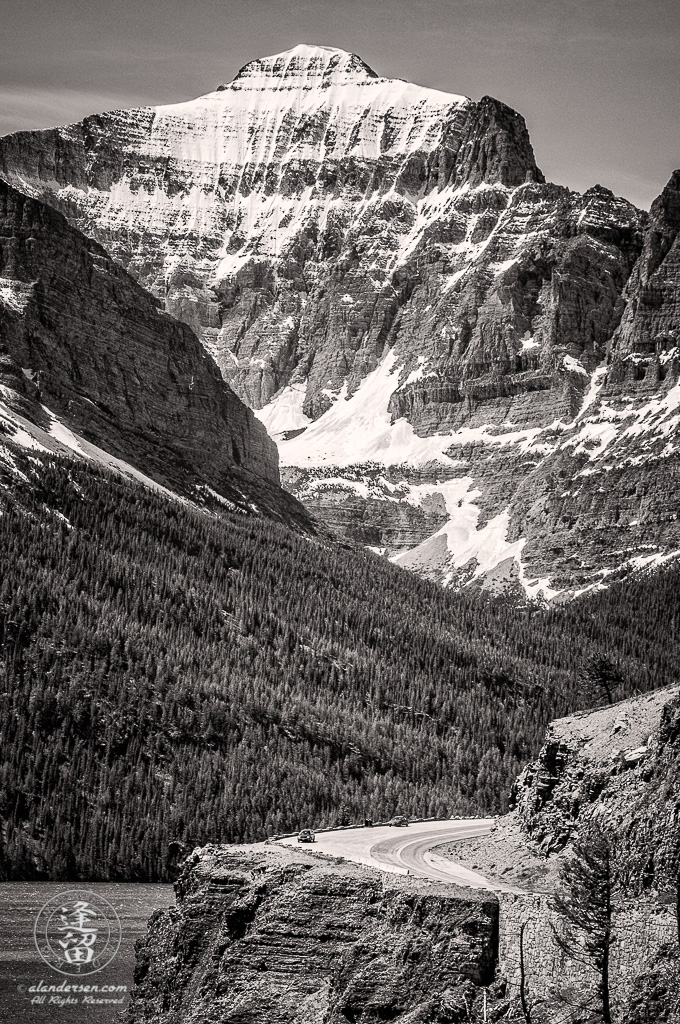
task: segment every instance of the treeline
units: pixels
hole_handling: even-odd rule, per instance
[[[3,825],[0,870],[5,878],[168,879],[187,850],[206,841],[253,841],[299,827],[403,814],[417,816],[503,812],[509,787],[522,766],[541,746],[547,721],[578,707],[582,667],[592,656],[611,656],[624,677],[621,695],[666,684],[677,679],[680,572],[673,570],[555,609],[519,608],[472,593],[448,593],[366,552],[306,538],[256,519],[212,517],[86,465],[56,460],[33,467],[31,480],[0,494],[0,816]]]

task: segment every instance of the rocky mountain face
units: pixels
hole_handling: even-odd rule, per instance
[[[0,175],[61,210],[196,331],[226,378],[279,442],[284,484],[333,529],[445,584],[477,582],[551,597],[600,585],[613,575],[658,563],[680,549],[677,519],[678,333],[678,174],[647,215],[598,185],[581,195],[543,180],[522,117],[491,97],[476,101],[378,77],[359,57],[340,50],[303,46],[247,64],[232,82],[193,102],[93,116],[69,127],[15,134],[0,140]]]
[[[125,1017],[129,1024],[259,1022],[263,1024],[361,1021],[365,1024],[388,1020],[411,1024],[427,1021],[452,1024],[466,1019],[475,1000],[481,1004],[481,986],[493,984],[499,908],[493,895],[390,876],[349,864],[326,864],[306,854],[263,846],[247,848],[208,847],[196,852],[176,886],[177,907],[153,916],[146,941],[138,945],[134,993]]]
[[[671,369],[677,374],[680,336],[680,175],[679,169],[672,176],[664,190],[652,205],[642,251],[624,291],[625,309],[611,345],[614,367],[611,375],[612,381],[621,380],[628,376],[636,380],[649,379],[650,384],[665,379]]]
[[[615,856],[614,929],[611,974],[615,1013],[613,1019],[631,1024],[676,1024],[680,1019],[679,885],[680,875],[680,690],[675,687],[553,722],[538,759],[522,772],[515,788],[516,810],[511,818],[517,819],[530,853],[549,863],[569,855],[571,843],[586,833],[590,823],[596,822],[609,838]],[[560,926],[548,898],[500,908],[509,945],[523,922],[525,926],[525,952],[530,959],[530,986],[549,1000],[569,980],[576,989],[592,984],[592,977],[565,960],[555,945],[553,926]],[[493,853],[500,854],[507,836],[505,823],[501,822]],[[526,858],[527,846],[523,855],[513,848],[516,864]]]
[[[95,243],[73,228],[60,213],[0,180],[0,425],[5,441],[36,451],[68,451],[126,470],[184,495],[264,511],[279,517],[305,519],[296,502],[279,488],[277,451],[264,429],[223,380],[218,369],[189,328],[158,309],[158,303]],[[4,463],[13,463],[6,447]]]
[[[622,863],[626,864],[627,884],[634,892],[674,891],[680,863],[680,688],[674,686],[593,711],[580,713],[552,723],[538,759],[526,767],[517,780],[513,795],[518,821],[528,841],[544,855],[560,852],[578,836],[586,823],[594,818],[616,835]]]

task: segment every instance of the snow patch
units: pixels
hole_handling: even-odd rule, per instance
[[[282,466],[310,467],[331,466],[340,468],[367,463],[383,465],[420,465],[431,460],[450,465],[453,461],[444,453],[451,443],[450,435],[437,435],[427,438],[418,437],[409,423],[403,417],[392,424],[388,408],[389,399],[398,386],[397,356],[391,349],[373,372],[368,374],[351,397],[347,397],[348,386],[345,382],[333,406],[307,427],[304,433],[279,445]]]
[[[46,407],[41,406],[50,421],[48,430],[42,429],[4,403],[0,401],[0,422],[11,432],[10,441],[24,449],[59,455],[75,456],[89,460],[129,478],[133,478],[151,489],[165,494],[174,500],[189,504],[186,500],[158,483],[130,464],[113,456],[76,434],[61,421]]]
[[[283,389],[265,406],[259,410],[254,410],[255,415],[265,427],[272,438],[276,440],[288,431],[303,429],[309,426],[312,421],[304,414],[303,409],[307,385],[289,385]]]
[[[418,364],[416,368],[410,372],[407,378],[400,386],[400,388],[404,388],[408,385],[417,382],[425,377],[424,368],[426,361],[425,356],[421,355],[418,358]]]
[[[575,419],[579,420],[598,398],[599,392],[604,382],[607,372],[607,368],[605,364],[596,368],[591,378],[589,387],[584,397],[583,403]]]
[[[411,550],[395,555],[391,560],[403,567],[417,570],[438,569],[437,577],[445,587],[457,582],[459,570],[474,565],[470,580],[485,577],[504,562],[509,560],[517,564],[517,580],[530,598],[542,597],[549,600],[560,592],[550,587],[548,579],[532,580],[527,577],[521,556],[526,541],[523,537],[511,542],[507,538],[510,522],[507,510],[495,516],[483,526],[479,528],[480,508],[473,502],[482,492],[472,488],[473,480],[469,476],[441,483],[411,488],[412,494],[443,494],[449,519],[441,529]]]
[[[196,491],[200,494],[205,494],[209,495],[220,504],[230,510],[237,512],[242,512],[241,508],[225,497],[208,485],[202,484],[196,485]]]
[[[32,290],[31,286],[10,278],[6,278],[0,277],[0,303],[1,303],[15,312],[22,313],[30,299]]]
[[[540,343],[536,341],[533,336],[529,336],[528,330],[525,335],[521,340],[521,351],[528,351],[538,347],[540,347]]]
[[[588,376],[588,372],[580,361],[575,358],[568,355],[563,356],[563,365],[566,370]]]

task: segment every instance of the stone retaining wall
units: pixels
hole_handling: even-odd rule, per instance
[[[552,927],[559,920],[551,908],[550,897],[542,895],[521,895],[497,893],[500,905],[499,938],[499,968],[508,980],[510,994],[518,994],[520,986],[520,928],[524,923],[524,958],[527,989],[533,998],[548,998],[555,990],[572,984],[582,988],[593,983],[594,976],[585,965],[567,959],[556,943]],[[617,941],[612,950],[611,973],[613,999],[618,1002],[627,998],[633,981],[664,943],[676,941],[677,927],[674,912],[649,901],[641,905],[624,907],[615,916],[614,924]]]

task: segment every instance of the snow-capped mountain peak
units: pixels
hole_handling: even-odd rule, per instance
[[[668,488],[658,486],[653,507],[630,495],[649,493],[643,478],[655,461],[674,458],[678,360],[674,217],[647,239],[641,264],[646,215],[601,187],[579,195],[543,180],[522,116],[488,95],[479,101],[377,76],[357,55],[329,47],[301,46],[247,63],[231,84],[191,102],[94,116],[67,128],[10,136],[0,141],[0,175],[61,209],[77,227],[94,236],[178,318],[192,325],[238,394],[255,408],[278,442],[291,489],[342,532],[449,583],[471,573],[505,573],[531,593],[583,587],[639,558],[665,557],[680,541],[666,509]],[[648,451],[627,454],[628,439],[644,434]],[[673,182],[659,216],[676,201]],[[623,294],[629,277],[642,296]]]
[[[378,78],[377,73],[357,55],[341,49],[303,44],[299,44],[287,51],[250,61],[240,70],[233,81],[220,87],[220,91],[231,88],[253,90],[274,88],[279,89],[315,88],[326,87],[330,84],[350,84]]]

